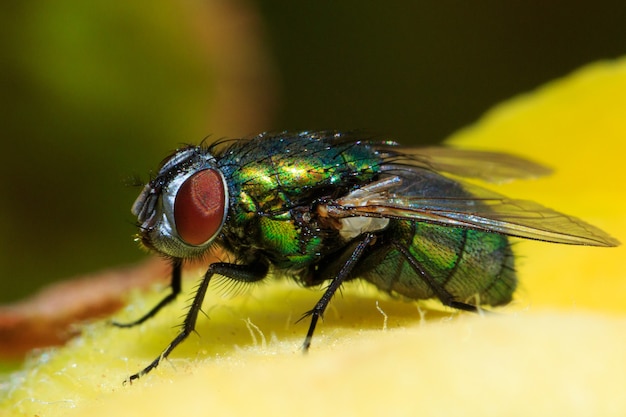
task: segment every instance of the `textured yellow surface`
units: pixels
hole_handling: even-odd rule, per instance
[[[152,416],[295,415],[418,416],[445,415],[518,416],[541,415],[626,415],[626,248],[588,248],[522,241],[517,246],[521,287],[512,305],[487,316],[442,312],[391,299],[362,285],[352,285],[333,300],[323,323],[319,324],[310,354],[304,356],[298,351],[308,323],[292,324],[321,294],[284,283],[268,283],[252,288],[248,295],[227,299],[210,292],[203,307],[209,318],[200,316],[198,331],[155,371],[131,385],[121,385],[124,379],[144,366],[173,338],[185,305],[185,297],[137,329],[115,329],[100,323],[89,326],[84,335],[65,347],[37,357],[5,387],[0,408],[6,415],[79,416],[147,415]],[[591,65],[574,74],[494,109],[475,125],[450,139],[458,146],[501,150],[526,156],[555,168],[555,174],[548,178],[492,187],[503,194],[536,200],[555,209],[581,217],[626,242],[626,219],[623,164],[626,133],[626,60]],[[117,317],[137,317],[162,295],[156,294],[134,296],[128,308]]]

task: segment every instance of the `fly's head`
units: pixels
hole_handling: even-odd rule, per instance
[[[200,147],[188,147],[179,150],[163,162],[157,176],[145,186],[133,205],[131,211],[137,217],[140,230],[137,238],[144,246],[161,254],[177,258],[193,258],[201,255],[207,250],[222,228],[228,211],[228,187],[222,172],[217,168],[215,158]]]

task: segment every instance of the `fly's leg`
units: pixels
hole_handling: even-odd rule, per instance
[[[265,278],[268,271],[268,266],[259,262],[248,265],[242,265],[226,263],[215,263],[210,265],[195,293],[192,303],[186,316],[179,333],[170,343],[157,358],[141,371],[130,376],[129,381],[131,382],[150,372],[150,371],[158,366],[161,361],[165,358],[182,342],[194,331],[198,315],[210,281],[214,274],[218,274],[238,281],[247,282],[254,282]]]
[[[474,312],[479,312],[476,306],[455,300],[453,295],[435,281],[423,268],[415,258],[403,244],[392,243],[395,248],[405,257],[413,269],[429,286],[433,291],[439,300],[446,306],[465,311]]]
[[[124,328],[132,327],[140,324],[153,317],[164,307],[175,299],[181,291],[181,281],[182,259],[174,259],[172,262],[172,276],[170,285],[171,289],[171,292],[149,311],[145,315],[134,321],[126,323],[121,323],[116,321],[112,321],[111,324],[117,327]]]
[[[363,239],[359,242],[342,265],[339,271],[332,280],[325,292],[312,310],[305,313],[301,319],[308,316],[312,316],[309,328],[302,347],[303,351],[307,352],[310,347],[312,338],[319,318],[324,316],[323,314],[334,294],[349,275],[352,270],[363,254],[368,245],[375,239],[375,234],[369,233],[364,235]]]

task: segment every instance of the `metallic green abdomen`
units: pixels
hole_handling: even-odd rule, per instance
[[[423,223],[413,223],[399,220],[391,226],[387,235],[395,240],[401,239],[407,246],[411,254],[424,271],[441,287],[453,296],[455,300],[472,304],[499,305],[508,303],[511,299],[517,283],[514,267],[514,257],[507,237],[502,235],[461,228],[445,227]],[[433,290],[429,285],[411,266],[404,255],[394,248],[383,253],[373,253],[363,266],[364,277],[381,289],[393,293],[397,293],[412,299],[426,299],[435,297]]]

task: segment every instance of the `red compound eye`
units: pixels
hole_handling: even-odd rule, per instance
[[[199,245],[211,239],[218,231],[222,223],[225,209],[225,193],[223,181],[219,173],[212,169],[207,169],[194,174],[181,185],[176,196],[174,206],[174,217],[177,231],[182,240],[191,245]]]

